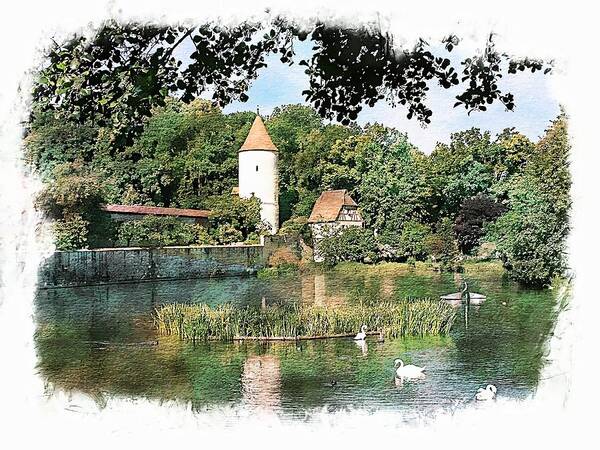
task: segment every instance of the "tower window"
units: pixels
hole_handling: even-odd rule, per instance
[[[258,165],[256,165],[256,170],[258,173]]]

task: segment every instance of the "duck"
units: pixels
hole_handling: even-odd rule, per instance
[[[424,376],[424,372],[425,368],[417,366],[411,364],[405,366],[401,359],[396,359],[394,362],[394,366],[396,369],[396,376],[400,378],[419,378]]]
[[[488,384],[485,389],[483,388],[479,388],[475,396],[476,400],[485,401],[494,399],[496,396],[497,389],[495,385]]]
[[[361,330],[354,338],[354,340],[365,340],[367,327],[366,325],[362,325]]]

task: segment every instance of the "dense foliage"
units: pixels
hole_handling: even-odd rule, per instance
[[[212,92],[213,104],[223,106],[234,100],[247,101],[247,90],[271,54],[279,55],[282,63],[294,64],[295,44],[308,39],[312,45],[312,54],[297,63],[306,67],[309,85],[303,93],[307,102],[312,105],[321,117],[347,124],[356,119],[365,104],[371,106],[382,100],[407,108],[407,116],[429,124],[432,112],[427,106],[428,84],[434,82],[445,89],[459,87],[454,106],[463,106],[468,110],[485,111],[489,104],[500,102],[510,111],[516,102],[512,93],[500,91],[498,80],[504,76],[528,69],[549,71],[551,67],[539,61],[514,59],[496,50],[491,35],[482,54],[453,63],[448,54],[460,43],[457,36],[448,36],[435,48],[422,39],[411,48],[403,48],[377,26],[344,27],[319,21],[295,23],[280,16],[259,22],[245,22],[229,27],[211,23],[194,26],[166,26],[150,24],[122,24],[115,21],[107,22],[91,36],[78,35],[64,42],[53,42],[41,67],[33,91],[34,100],[42,109],[60,112],[66,120],[97,124],[112,129],[110,140],[115,150],[132,144],[144,128],[144,121],[158,107],[164,107],[169,96],[177,96],[187,104],[207,91]]]
[[[504,205],[485,195],[479,194],[477,196],[463,201],[461,208],[454,225],[454,229],[458,242],[459,249],[465,254],[469,254],[480,244],[480,240],[484,235],[484,227],[486,223],[491,223],[501,215],[506,209]]]
[[[454,269],[458,266],[459,260],[459,255],[457,243],[452,228],[452,224],[449,218],[443,218],[436,228],[436,232],[431,234],[425,238],[424,243],[425,250],[435,262],[439,262],[442,269]]]
[[[372,231],[368,229],[357,227],[344,227],[330,230],[326,233],[326,237],[321,240],[318,245],[318,253],[322,257],[325,264],[332,265],[343,261],[372,262],[376,261],[378,253],[378,245]]]
[[[97,246],[110,245],[112,242],[114,227],[106,215],[102,213],[101,209],[104,193],[104,187],[99,177],[92,173],[84,165],[76,163],[62,163],[54,166],[52,173],[45,188],[38,196],[36,200],[37,207],[55,221],[53,225],[57,248],[61,250],[67,250],[84,247],[88,245]]]
[[[460,254],[473,255],[482,242],[494,243],[511,276],[528,284],[543,284],[564,268],[564,239],[568,231],[569,192],[568,149],[565,118],[561,116],[537,145],[512,128],[494,136],[475,128],[452,134],[450,142],[438,144],[429,156],[420,151],[398,130],[377,124],[362,127],[328,124],[309,106],[289,105],[277,108],[264,122],[279,150],[281,234],[299,237],[311,245],[311,234],[306,220],[319,194],[326,189],[347,189],[357,203],[365,220],[365,230],[347,230],[325,243],[330,263],[345,260],[433,260],[442,267],[455,268],[460,261]],[[248,112],[225,114],[205,100],[186,104],[171,98],[164,107],[155,109],[135,143],[111,155],[110,130],[92,124],[78,126],[39,112],[26,139],[28,158],[48,183],[37,204],[56,222],[60,248],[123,244],[131,230],[116,230],[99,211],[101,203],[111,203],[211,209],[208,229],[191,241],[183,231],[166,231],[161,239],[142,238],[140,242],[212,243],[259,242],[260,235],[269,231],[260,218],[258,199],[241,200],[230,192],[237,183],[237,152],[246,136],[255,114]]]
[[[208,237],[201,231],[205,229],[200,225],[187,223],[183,223],[176,218],[172,217],[165,217],[147,216],[142,219],[125,222],[120,225],[118,232],[118,244],[125,246],[149,246],[154,247],[174,245],[185,245],[203,243],[211,243],[209,242],[199,242]]]
[[[509,191],[509,210],[490,227],[490,237],[495,241],[502,260],[512,277],[526,284],[539,285],[547,284],[555,276],[562,274],[566,266],[565,241],[569,231],[570,189],[571,181],[568,166],[569,146],[566,118],[562,115],[554,121],[544,137],[536,144],[535,151],[522,172],[511,181]]]

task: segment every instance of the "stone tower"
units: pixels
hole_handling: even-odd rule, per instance
[[[278,150],[269,136],[261,117],[257,115],[246,139],[239,151],[239,196],[243,198],[258,197],[261,201],[261,218],[270,224],[272,234],[276,233],[279,227],[278,182]]]

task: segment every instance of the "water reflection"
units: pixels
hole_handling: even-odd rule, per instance
[[[490,384],[498,386],[500,396],[523,398],[535,390],[545,355],[545,342],[552,328],[554,300],[550,291],[527,291],[497,277],[471,276],[469,285],[488,296],[487,301],[479,307],[471,306],[466,314],[462,307],[450,337],[391,339],[378,343],[378,336],[369,336],[365,342],[354,342],[351,338],[268,344],[252,342],[232,343],[208,342],[195,345],[155,335],[151,319],[153,308],[174,301],[203,302],[213,305],[226,302],[259,308],[278,302],[298,301],[323,305],[388,300],[404,297],[438,296],[457,289],[457,280],[450,274],[369,274],[355,273],[329,273],[269,280],[242,278],[134,284],[39,290],[36,303],[37,334],[36,339],[40,372],[50,384],[69,390],[83,391],[97,398],[114,395],[143,397],[191,402],[194,408],[243,404],[256,408],[302,417],[307,409],[358,407],[415,411],[427,411],[470,400],[479,386]],[[426,379],[413,382],[395,380],[393,362],[396,358],[428,368]],[[130,344],[94,346],[93,341]],[[159,345],[136,345],[157,340]]]
[[[312,275],[306,275],[302,277],[302,299],[303,303],[312,304],[319,306],[333,306],[345,304],[348,300],[349,294],[342,289],[336,289],[339,287],[338,283],[333,283],[327,278],[325,274],[316,274]]]
[[[356,340],[354,341],[361,351],[362,355],[365,356],[368,354],[368,345],[366,340]]]
[[[242,398],[245,405],[264,411],[275,412],[281,405],[281,385],[280,362],[278,356],[266,354],[267,355],[251,356],[244,361],[242,379],[242,390],[243,394]]]

